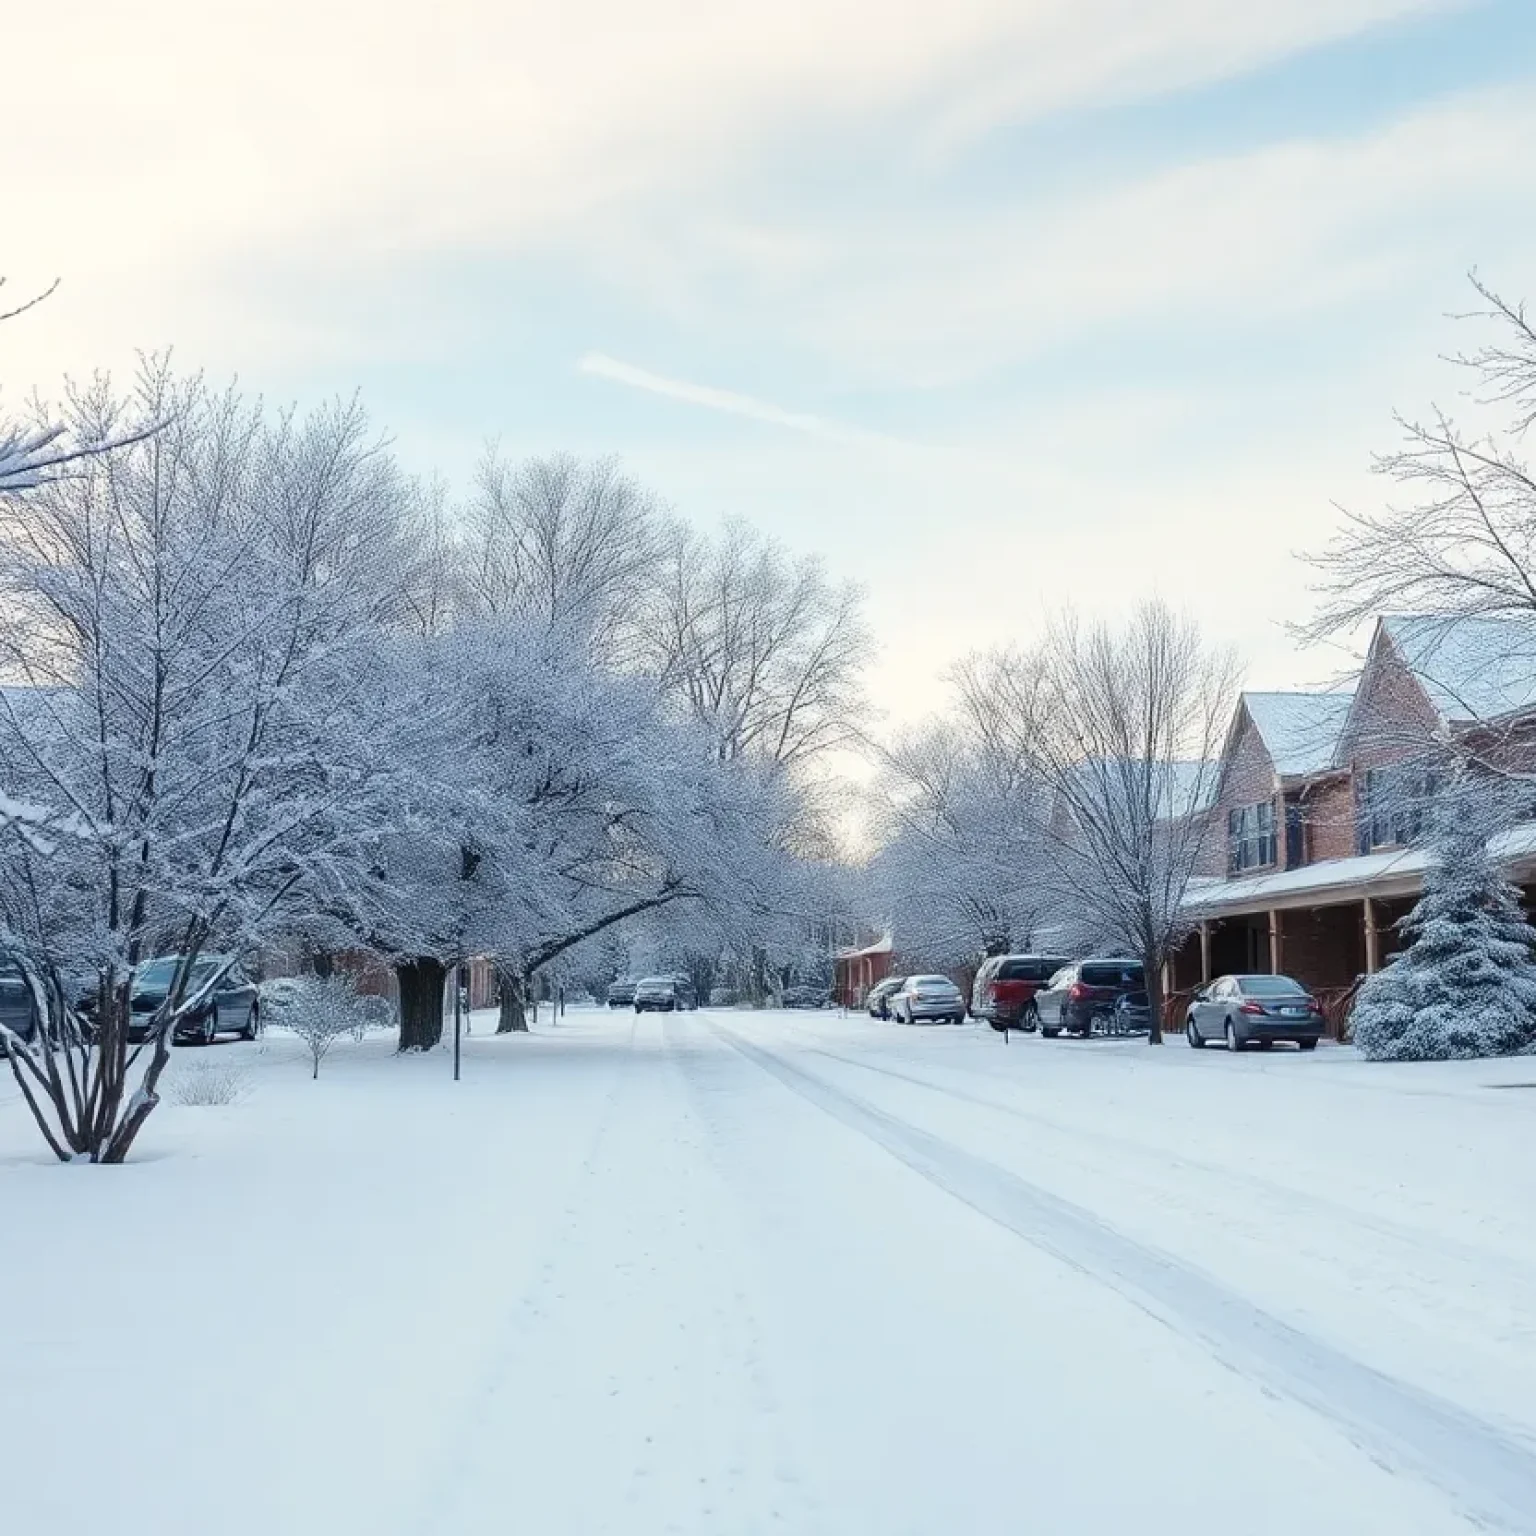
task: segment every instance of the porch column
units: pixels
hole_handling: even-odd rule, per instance
[[[1374,974],[1380,969],[1379,936],[1376,924],[1376,911],[1374,901],[1368,896],[1363,899],[1363,917],[1366,964],[1366,974]]]
[[[1199,925],[1201,974],[1201,985],[1209,983],[1211,979],[1211,923],[1207,920],[1202,920]]]
[[[1268,911],[1268,933],[1270,973],[1276,975],[1281,974],[1283,959],[1283,939],[1282,912],[1276,908]]]

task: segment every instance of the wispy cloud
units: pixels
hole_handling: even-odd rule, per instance
[[[899,439],[812,414],[793,411],[745,394],[661,375],[598,352],[586,353],[577,364],[579,372],[726,414],[735,415],[828,440],[862,445],[907,446]]]

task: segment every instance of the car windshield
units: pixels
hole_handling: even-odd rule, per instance
[[[1116,986],[1138,988],[1143,985],[1144,980],[1142,967],[1135,963],[1102,962],[1082,965],[1080,979],[1085,985],[1100,987]]]
[[[1237,978],[1240,991],[1246,996],[1259,997],[1292,996],[1305,993],[1305,989],[1297,982],[1285,976],[1247,976]]]
[[[136,990],[160,990],[168,988],[171,984],[177,967],[180,962],[177,957],[167,957],[150,961],[140,966],[136,974],[135,985]],[[217,959],[210,958],[198,961],[193,967],[186,989],[190,991],[205,984],[223,962]]]
[[[954,985],[946,977],[934,975],[914,978],[913,986],[921,990],[941,990],[950,988]]]
[[[644,978],[638,983],[638,987],[650,990],[655,989],[670,990],[677,984],[671,978],[663,977]]]

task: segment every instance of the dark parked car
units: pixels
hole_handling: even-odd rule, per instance
[[[696,1010],[698,1006],[696,990],[689,976],[678,974],[669,978],[673,981],[675,1005],[678,1009]]]
[[[902,976],[890,976],[875,984],[868,993],[865,1000],[867,1010],[871,1016],[882,1019],[890,1019],[889,1003],[891,996],[905,984],[906,978]]]
[[[974,1017],[985,1020],[996,1030],[1012,1029],[1034,1030],[1038,1022],[1034,1005],[1035,996],[1054,974],[1069,962],[1065,956],[1006,955],[992,957],[984,962],[973,983],[970,1011]]]
[[[965,1016],[964,998],[958,987],[947,977],[935,974],[913,976],[891,994],[888,1005],[891,1017],[898,1023],[941,1022],[962,1023]]]
[[[25,1042],[32,1041],[36,1028],[36,1016],[32,994],[18,966],[0,955],[0,1023]],[[0,1035],[0,1057],[6,1054],[5,1038]]]
[[[206,998],[179,1019],[174,1032],[174,1041],[212,1044],[220,1033],[235,1033],[248,1040],[255,1040],[260,1028],[260,1009],[257,986],[239,965],[227,956],[211,955],[198,958],[184,987],[184,997],[195,995],[220,968],[227,967]],[[149,1037],[154,1016],[163,1006],[180,962],[178,957],[162,957],[143,962],[136,971],[130,999],[129,1041],[140,1041]]]
[[[1144,970],[1138,961],[1119,959],[1094,959],[1074,963],[1059,970],[1034,998],[1041,1033],[1050,1039],[1064,1031],[1088,1037],[1092,1032],[1096,1021],[1111,1019],[1117,999],[1124,994],[1145,990]]]
[[[827,1007],[830,1001],[829,993],[824,989],[808,986],[793,986],[785,989],[782,995],[782,1005],[789,1009],[819,1009]]]
[[[636,982],[628,980],[619,980],[612,983],[607,990],[607,1006],[611,1008],[632,1006],[635,996]]]
[[[1266,1048],[1278,1041],[1293,1041],[1303,1050],[1315,1049],[1327,1023],[1319,1004],[1298,981],[1279,975],[1230,975],[1219,978],[1192,994],[1185,1031],[1190,1046],[1200,1048],[1213,1041],[1224,1042],[1229,1050],[1240,1050],[1254,1042]]]
[[[677,980],[671,976],[657,976],[642,979],[634,985],[633,1006],[636,1014],[650,1011],[674,1012],[680,1007]]]

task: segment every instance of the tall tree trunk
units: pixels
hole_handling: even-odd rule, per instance
[[[415,957],[396,962],[395,968],[400,998],[400,1051],[423,1051],[435,1048],[441,1041],[443,1030],[444,992],[448,968],[440,961],[431,957]]]
[[[1154,954],[1145,954],[1143,961],[1145,987],[1150,1008],[1150,1021],[1149,1044],[1159,1045],[1163,1043],[1162,1022],[1164,1000],[1161,971],[1161,957]]]
[[[528,1025],[526,1014],[526,985],[522,975],[510,967],[499,971],[500,997],[497,1033],[528,1032]]]

